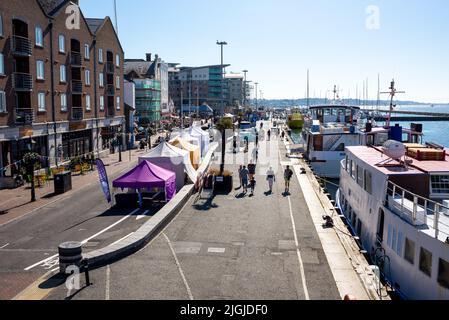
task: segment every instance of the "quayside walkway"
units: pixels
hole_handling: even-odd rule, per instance
[[[192,299],[196,300],[213,299],[262,300],[341,300],[343,294],[338,289],[297,178],[293,178],[289,194],[284,194],[283,165],[285,161],[285,147],[282,142],[271,144],[261,140],[259,148],[259,157],[269,154],[270,161],[265,165],[259,163],[256,176],[257,183],[254,195],[245,194],[239,189],[238,164],[247,162],[242,151],[236,156],[232,153],[230,142],[227,147],[226,160],[228,170],[234,171],[234,190],[228,195],[217,195],[209,200],[196,200],[194,195],[172,222],[144,248],[135,254],[113,264],[90,272],[92,286],[82,289],[70,298],[83,300],[92,299]],[[278,172],[272,195],[268,193],[268,184],[264,175],[270,165]],[[48,295],[46,299],[64,299],[67,294],[65,286],[59,286]],[[252,142],[247,157],[251,156],[254,146]]]

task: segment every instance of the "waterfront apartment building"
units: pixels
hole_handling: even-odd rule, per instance
[[[247,94],[247,100],[248,98],[249,90],[245,91],[245,86],[244,88],[245,83],[243,75],[238,74],[234,74],[226,74],[225,77],[229,93],[228,98],[228,105],[232,106],[232,107],[240,109],[244,105],[245,101],[245,93]]]
[[[163,114],[167,114],[170,112],[169,103],[169,92],[168,73],[169,67],[157,54],[152,61],[152,55],[148,52],[145,59],[125,59],[125,76],[128,81],[131,81],[135,84],[136,104],[135,120],[142,126],[159,123]]]
[[[123,90],[123,65],[124,53],[109,17],[102,19],[86,19],[77,5],[77,1],[53,0],[13,0],[15,1],[0,1],[0,187],[5,187],[19,171],[24,154],[31,150],[36,152],[42,157],[41,166],[48,167],[60,164],[74,157],[93,152],[102,155],[104,150],[108,150],[111,141],[124,123]]]
[[[221,65],[216,65],[196,67],[179,67],[174,63],[169,65],[169,91],[178,112],[179,112],[182,105],[183,110],[193,106],[209,105],[216,113],[221,107],[222,77]],[[229,100],[228,83],[223,80],[223,98],[225,107],[229,107]],[[224,65],[225,68],[231,65]]]

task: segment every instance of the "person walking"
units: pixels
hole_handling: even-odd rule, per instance
[[[245,166],[243,166],[241,173],[242,178],[242,182],[243,192],[246,193],[247,193],[248,181],[248,175],[249,173]]]
[[[238,189],[242,188],[243,184],[242,183],[242,173],[243,167],[244,166],[240,165],[238,171],[239,177],[240,187]]]
[[[255,141],[256,147],[258,147],[259,141],[259,134],[256,130],[256,134]]]
[[[273,183],[274,183],[276,179],[275,180],[275,175],[274,171],[272,167],[270,167],[266,174],[267,174],[267,179],[269,186],[269,191],[270,195],[273,191]]]
[[[237,153],[237,138],[235,135],[233,138],[233,152],[234,154]]]
[[[249,179],[252,179],[256,173],[256,165],[252,160],[249,165],[248,163],[248,169]]]
[[[284,140],[285,136],[285,131],[282,131],[281,137],[282,135],[282,140]]]
[[[255,147],[253,150],[252,156],[255,163],[259,162],[258,161],[258,153],[259,155],[258,147]]]
[[[287,193],[289,192],[290,184],[291,179],[293,175],[293,171],[290,168],[290,166],[287,166],[284,172],[285,188],[285,193]]]
[[[254,196],[254,192],[256,184],[256,181],[254,177],[252,177],[250,181],[250,184],[251,192],[250,196]]]
[[[271,141],[271,129],[269,129],[267,133],[268,137],[268,141]]]

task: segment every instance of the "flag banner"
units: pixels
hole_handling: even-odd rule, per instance
[[[96,161],[96,165],[98,170],[100,182],[104,194],[108,203],[111,203],[112,201],[109,183],[108,180],[106,169],[102,160],[101,159],[97,159]]]

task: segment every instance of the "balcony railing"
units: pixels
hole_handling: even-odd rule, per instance
[[[31,74],[25,73],[17,73],[17,72],[12,74],[12,82],[13,86],[16,91],[32,91],[33,87],[33,78]]]
[[[110,96],[114,96],[115,94],[115,86],[113,85],[107,85],[107,95]]]
[[[32,55],[32,42],[28,38],[17,36],[12,36],[11,39],[11,50],[13,55],[30,56]]]
[[[84,115],[84,111],[82,107],[72,107],[71,119],[75,121],[78,121],[83,120]]]
[[[107,114],[106,112],[107,117],[114,117],[115,115],[115,110],[114,106],[111,106],[107,108]]]
[[[106,65],[106,72],[109,74],[114,74],[115,72],[115,66],[113,62],[107,62]]]
[[[70,54],[70,64],[73,66],[79,66],[79,68],[82,64],[82,55],[78,52],[74,52],[73,50]]]
[[[35,112],[34,114],[34,109],[30,108],[17,108],[15,111],[15,123],[18,125],[30,125],[34,122]]]
[[[435,238],[444,241],[449,235],[449,220],[448,216],[449,208],[440,203],[415,194],[397,185],[390,181],[388,181],[386,206],[397,215],[412,225],[419,227],[426,226]]]
[[[73,95],[74,94],[82,94],[83,89],[83,85],[82,81],[78,80],[72,80],[71,85]]]

